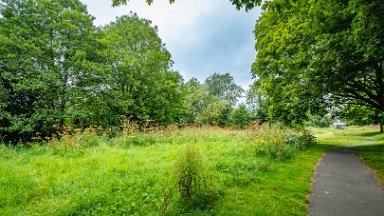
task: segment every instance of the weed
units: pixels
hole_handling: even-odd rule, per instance
[[[203,159],[199,151],[194,148],[189,144],[183,151],[178,160],[176,164],[175,178],[178,186],[179,197],[180,201],[183,210],[200,209],[205,209],[211,207],[214,203],[218,195],[216,190],[212,187],[207,185],[207,177],[205,171]]]

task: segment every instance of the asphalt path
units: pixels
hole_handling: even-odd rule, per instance
[[[372,172],[362,161],[358,155],[346,147],[334,149],[326,153],[320,162],[313,177],[312,190],[310,201],[309,216],[384,216],[384,192],[383,187],[379,185]]]

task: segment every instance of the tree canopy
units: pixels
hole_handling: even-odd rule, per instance
[[[324,112],[328,106],[335,104],[357,103],[371,108],[380,112],[384,112],[384,82],[383,73],[384,53],[382,36],[384,35],[384,6],[381,1],[370,0],[332,1],[325,0],[309,1],[297,1],[275,0],[263,4],[264,13],[258,21],[254,31],[257,39],[256,48],[259,54],[252,68],[253,75],[257,79],[258,87],[262,87],[269,102],[269,114],[275,119],[290,123],[299,122],[306,118],[308,113]]]
[[[134,14],[118,18],[115,22],[98,29],[93,24],[93,18],[87,11],[85,6],[77,0],[10,0],[2,12],[0,19],[0,139],[5,142],[29,141],[34,138],[48,138],[58,134],[67,126],[78,128],[93,127],[108,129],[119,128],[126,119],[140,123],[148,120],[160,125],[166,125],[177,122],[183,112],[184,94],[182,87],[182,76],[177,72],[171,71],[171,56],[158,36],[156,27],[148,20],[142,19]]]
[[[3,16],[0,20],[0,108],[0,126],[1,138],[5,141],[15,142],[28,139],[38,134],[42,136],[51,136],[64,123],[65,115],[65,108],[69,101],[76,84],[85,77],[91,67],[93,42],[94,43],[94,34],[93,19],[88,13],[85,6],[76,0],[57,0],[53,2],[48,0],[28,1],[11,0],[2,11]]]

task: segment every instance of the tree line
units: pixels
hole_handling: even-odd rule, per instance
[[[42,138],[56,136],[66,127],[79,128],[96,127],[104,130],[117,131],[127,121],[142,124],[150,122],[155,125],[167,126],[176,123],[181,126],[189,124],[223,126],[235,125],[241,127],[254,119],[246,105],[237,106],[238,100],[242,97],[244,90],[236,84],[230,74],[214,74],[201,83],[195,78],[185,83],[179,72],[171,70],[172,62],[171,55],[157,34],[157,29],[149,20],[143,19],[132,13],[118,18],[106,26],[96,27],[92,24],[94,19],[88,12],[85,5],[77,0],[10,0],[2,11],[0,22],[0,133],[1,141],[15,143],[21,141],[29,141],[37,136]]]

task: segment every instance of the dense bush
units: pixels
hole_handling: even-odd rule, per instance
[[[312,127],[317,127],[322,128],[329,127],[332,123],[332,119],[328,116],[311,116],[308,122],[307,121],[307,126]]]
[[[294,129],[282,128],[277,127],[279,126],[271,126],[264,124],[256,130],[257,145],[256,150],[256,154],[260,156],[264,156],[268,157],[272,159],[286,159],[292,156],[293,153],[300,150],[303,150],[309,146],[314,143],[315,137],[311,133],[305,130],[303,131],[298,131]]]

